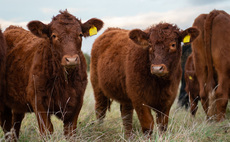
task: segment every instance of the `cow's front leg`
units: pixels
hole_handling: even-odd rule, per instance
[[[47,80],[45,80],[43,75],[37,76],[39,75],[31,75],[30,78],[29,83],[27,87],[27,99],[30,102],[34,112],[35,112],[36,117],[38,122],[39,128],[41,135],[52,134],[53,132],[53,126],[51,122],[49,110],[44,104],[47,105],[44,98],[47,98],[48,96],[45,91],[46,89],[44,87],[47,82]]]
[[[76,113],[74,117],[72,118],[74,119],[68,120],[69,121],[64,120],[64,135],[67,137],[65,138],[69,138],[75,135],[73,134],[76,134],[77,122],[79,113],[80,112]]]
[[[4,107],[2,112],[0,112],[0,122],[2,129],[4,132],[4,134],[7,134],[9,131],[10,133],[10,131],[12,127],[12,112],[11,108],[10,108],[6,106],[2,106]],[[10,136],[8,135],[5,135],[6,140],[7,138],[8,140]]]
[[[75,134],[76,134],[77,123],[77,119],[75,122],[75,120],[72,122],[64,122],[64,136],[65,134],[66,138],[69,138]]]
[[[170,108],[168,109],[167,109],[164,111],[159,110],[159,111],[156,112],[156,121],[159,129],[161,133],[167,130],[168,121]]]
[[[17,140],[19,138],[19,134],[21,126],[22,121],[25,115],[24,113],[17,113],[13,112],[13,122],[12,120],[13,128],[15,129],[16,135]]]
[[[33,107],[38,123],[40,132],[42,136],[43,135],[52,134],[53,132],[53,124],[52,126],[50,115],[44,107],[43,108],[41,104],[37,106],[40,106],[38,107]]]
[[[151,113],[151,109],[147,106],[145,104],[141,104],[137,105],[138,104],[133,103],[133,105],[135,109],[138,116],[138,118],[140,122],[142,129],[143,133],[146,134],[151,135],[154,127],[154,122],[153,117]]]
[[[77,103],[76,103],[77,105],[73,108],[69,110],[67,110],[67,114],[66,118],[65,115],[63,121],[64,125],[64,135],[68,138],[69,138],[75,134],[76,134],[77,123],[79,114],[83,104],[83,96],[79,98]],[[69,117],[67,116],[70,115]]]
[[[129,137],[131,136],[132,128],[132,123],[133,111],[133,107],[131,103],[131,102],[129,103],[121,104],[120,106],[121,116],[123,121],[123,125],[125,130],[125,134],[128,138]]]

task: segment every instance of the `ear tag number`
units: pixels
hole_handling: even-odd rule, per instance
[[[190,41],[190,37],[191,39],[190,35],[186,35],[183,40],[183,43],[189,43]]]
[[[89,35],[92,36],[97,34],[97,28],[94,26],[92,26],[89,30]]]

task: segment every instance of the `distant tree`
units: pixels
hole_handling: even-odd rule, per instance
[[[90,69],[90,55],[88,53],[84,53],[85,59],[86,59],[87,67],[87,71],[91,70]]]

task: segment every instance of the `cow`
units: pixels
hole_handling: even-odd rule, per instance
[[[229,55],[230,47],[230,43],[228,42],[230,39],[229,35],[230,31],[230,18],[229,14],[224,11],[220,10],[214,10],[207,14],[202,14],[197,17],[194,21],[193,26],[196,26],[201,32],[200,36],[192,43],[193,57],[194,61],[194,65],[197,77],[199,84],[200,92],[199,92],[201,100],[202,105],[204,110],[207,115],[207,118],[213,119],[217,121],[221,121],[225,119],[225,114],[229,96],[230,83],[230,79],[229,75],[230,67],[229,65],[230,61]]]
[[[184,75],[185,82],[186,86],[185,89],[189,97],[190,106],[190,110],[191,114],[195,117],[198,107],[198,103],[200,99],[199,92],[199,83],[197,79],[197,77],[195,71],[193,60],[193,56],[191,53],[188,57],[188,58],[185,64]]]
[[[185,65],[188,57],[191,53],[192,52],[191,45],[192,44],[186,44],[188,45],[183,45],[182,48],[181,67],[182,65],[182,74],[181,85],[179,94],[178,99],[178,105],[181,107],[185,107],[186,111],[188,109],[190,104],[189,101],[189,97],[185,89],[186,85],[186,82],[184,77],[185,71]]]
[[[17,138],[19,135],[20,126],[26,112],[34,112],[38,122],[41,135],[52,134],[53,128],[50,117],[53,114],[63,121],[64,125],[64,133],[67,138],[73,135],[76,131],[78,117],[83,103],[83,96],[86,88],[87,82],[86,62],[83,54],[81,48],[83,37],[89,37],[91,28],[99,30],[102,28],[104,22],[99,19],[93,18],[83,23],[78,19],[66,10],[60,12],[57,16],[53,17],[51,22],[49,24],[45,24],[40,21],[32,21],[27,24],[29,31],[26,30],[20,27],[12,26],[6,29],[4,33],[6,39],[7,45],[12,46],[7,54],[6,69],[6,75],[7,93],[4,98],[4,101],[8,107],[12,110],[7,116],[13,120],[3,120],[8,124],[15,129]]]
[[[6,86],[5,81],[5,69],[6,65],[5,67],[6,61],[6,53],[7,47],[5,39],[1,29],[0,30],[0,98],[3,98],[5,91],[6,93],[5,88],[6,87],[5,84]],[[6,106],[4,104],[3,99],[0,99],[0,112],[2,112],[7,108],[5,108]],[[0,113],[0,124],[2,126],[5,124],[1,121],[2,119],[4,118],[1,118],[5,116]]]
[[[90,78],[94,92],[96,117],[99,122],[103,122],[106,112],[110,105],[111,100],[114,100],[120,103],[120,109],[126,136],[128,137],[132,135],[132,122],[133,110],[135,109],[144,134],[151,135],[154,124],[153,117],[151,114],[151,108],[156,112],[156,121],[159,126],[160,132],[164,132],[167,128],[169,113],[171,107],[177,94],[182,73],[181,68],[181,42],[186,35],[190,35],[191,38],[190,43],[198,36],[199,32],[196,28],[191,27],[183,31],[175,25],[163,22],[152,26],[143,31],[139,29],[128,30],[116,28],[109,28],[95,40],[91,52]]]
[[[3,96],[1,95],[4,91],[1,90],[3,89],[5,84],[4,85],[5,79],[4,80],[5,76],[5,69],[6,53],[7,47],[5,39],[1,29],[0,30],[0,81],[1,79],[0,86],[0,96]]]

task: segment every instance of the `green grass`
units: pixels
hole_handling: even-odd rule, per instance
[[[76,131],[76,135],[69,141],[92,141],[98,142],[111,141],[152,141],[168,141],[172,142],[177,141],[181,142],[186,141],[186,142],[193,141],[209,142],[212,141],[230,141],[230,105],[228,105],[227,114],[227,119],[221,123],[207,122],[206,117],[202,108],[200,104],[197,114],[195,118],[192,117],[189,112],[183,109],[177,107],[177,98],[170,111],[168,129],[161,137],[158,133],[156,126],[155,127],[151,139],[147,139],[142,133],[140,125],[136,115],[136,113],[134,113],[133,123],[134,135],[133,139],[129,140],[125,139],[124,132],[120,115],[119,103],[113,102],[111,107],[111,111],[107,113],[104,123],[100,124],[96,121],[94,110],[94,100],[92,87],[90,83],[89,83],[85,94],[83,106],[79,116],[78,123],[78,127]],[[44,137],[40,136],[36,118],[34,114],[30,113],[31,114],[26,114],[26,116],[22,123],[19,141],[22,142],[40,142],[44,141],[57,142],[63,142],[67,141],[64,136],[63,131],[63,123],[58,119],[54,116],[52,116],[52,121],[54,125],[54,133],[48,137]],[[0,141],[4,141],[4,135],[2,129],[0,129]],[[154,111],[152,115],[155,115]]]

